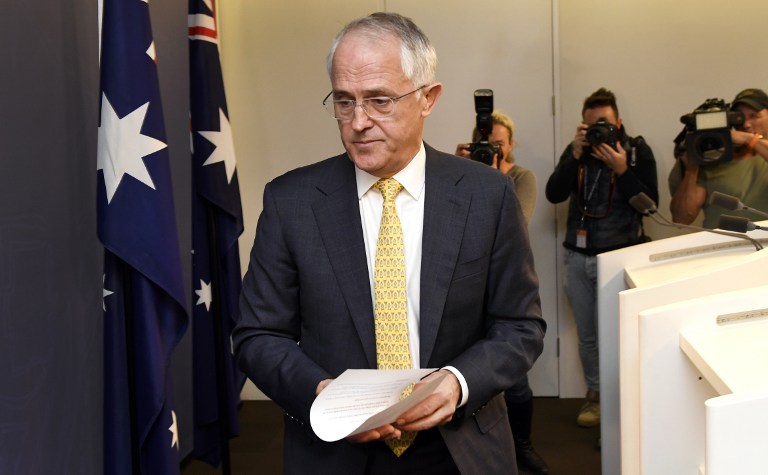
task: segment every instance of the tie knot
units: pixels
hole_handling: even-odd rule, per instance
[[[393,178],[385,178],[378,181],[373,185],[382,195],[385,203],[391,203],[403,187],[398,181]]]

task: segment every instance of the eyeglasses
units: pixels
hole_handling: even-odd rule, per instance
[[[364,99],[358,102],[350,99],[334,100],[328,101],[334,91],[330,92],[323,101],[323,105],[331,117],[341,121],[347,121],[353,118],[355,109],[359,106],[368,117],[372,119],[380,119],[393,115],[398,101],[428,86],[424,85],[412,91],[397,97],[373,97]]]

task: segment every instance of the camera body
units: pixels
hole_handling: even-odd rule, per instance
[[[603,143],[613,146],[619,141],[620,137],[619,130],[616,125],[609,123],[605,118],[601,118],[587,128],[586,133],[586,140],[592,147]]]
[[[469,144],[470,159],[492,166],[494,156],[501,158],[502,154],[499,146],[489,141],[489,136],[492,132],[493,124],[491,115],[493,111],[493,91],[490,89],[479,89],[474,92],[474,100],[476,116],[476,126],[479,136],[479,140]]]
[[[680,138],[683,142],[690,163],[706,166],[729,162],[733,157],[733,145],[729,129],[742,125],[745,121],[742,112],[731,110],[729,106],[723,99],[709,98],[691,113],[683,115],[680,120],[685,126]]]

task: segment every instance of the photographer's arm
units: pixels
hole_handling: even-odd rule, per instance
[[[546,184],[545,193],[547,200],[552,203],[559,203],[566,200],[576,188],[578,168],[578,160],[572,155],[573,145],[569,145],[562,154],[558,163]]]
[[[768,140],[763,135],[756,133],[735,130],[731,130],[731,136],[734,146],[746,145],[755,153],[761,156],[764,160],[768,161]]]
[[[673,222],[688,225],[694,221],[705,204],[707,194],[706,189],[698,185],[697,181],[699,168],[698,166],[688,164],[686,155],[682,154],[680,158],[684,171],[682,179],[672,196],[670,206]]]
[[[752,148],[754,152],[761,156],[764,160],[768,161],[768,140],[761,136],[755,142]]]
[[[455,153],[455,155],[465,158],[470,158],[471,155],[470,150],[470,144],[468,143],[461,143],[463,144],[458,144]]]
[[[623,147],[619,143],[617,147],[624,156],[623,173],[614,168],[617,176],[617,184],[618,188],[627,199],[640,193],[644,193],[654,201],[658,206],[659,201],[656,162],[651,148],[645,142],[628,151],[624,151]],[[628,166],[626,154],[634,154],[632,159],[634,165]]]
[[[514,182],[515,191],[521,206],[526,223],[529,224],[531,220],[535,207],[537,189],[536,178],[533,172],[526,170],[524,174],[519,175]]]

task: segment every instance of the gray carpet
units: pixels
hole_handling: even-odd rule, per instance
[[[600,475],[600,452],[597,447],[599,428],[580,428],[575,425],[575,416],[584,399],[536,398],[534,404],[534,418],[533,439],[535,448],[548,464],[552,475]],[[231,466],[231,475],[280,475],[282,471],[282,440],[283,432],[282,411],[271,401],[245,401],[240,410],[241,435],[230,442]],[[181,475],[212,475],[222,473],[221,468],[214,468],[194,459],[183,464]]]

